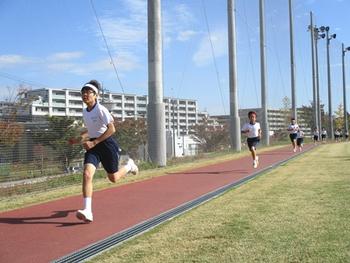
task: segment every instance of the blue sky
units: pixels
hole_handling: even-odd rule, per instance
[[[10,97],[20,84],[34,89],[43,87],[79,89],[83,83],[91,79],[98,79],[103,83],[105,88],[113,92],[123,92],[112,66],[92,8],[89,0],[1,0],[0,5],[0,33],[2,37],[0,52],[0,91],[2,100]],[[200,110],[206,110],[212,115],[229,113],[228,61],[226,0],[162,0],[163,33],[163,80],[164,96],[197,99]],[[124,91],[129,94],[146,95],[148,91],[147,58],[147,0],[95,0],[94,4],[119,74]],[[347,22],[350,9],[350,0],[293,0],[297,95],[297,105],[309,105],[312,97],[310,34],[307,30],[310,19],[310,10],[315,14],[315,24],[329,26],[332,33],[337,33],[337,38],[331,41],[331,66],[334,110],[342,101],[341,42],[350,47],[350,29]],[[259,6],[259,0],[236,0],[237,63],[238,73],[239,108],[260,107]],[[290,97],[290,74],[288,0],[265,0],[268,103],[270,108],[282,108],[282,98],[286,96]],[[321,101],[327,105],[326,40],[319,40],[319,55],[321,90]],[[346,55],[347,73],[347,91],[350,91],[350,52]],[[204,14],[206,14],[215,56],[215,64],[210,44],[208,31]]]

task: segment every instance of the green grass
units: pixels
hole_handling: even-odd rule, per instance
[[[349,171],[350,157],[350,143],[345,143],[337,144],[323,145],[286,164],[215,199],[144,234],[92,259],[92,262],[234,262],[350,262],[350,175]]]

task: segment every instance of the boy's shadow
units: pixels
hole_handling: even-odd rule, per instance
[[[65,227],[83,224],[86,224],[83,222],[64,222],[52,221],[49,219],[56,219],[68,217],[69,213],[76,212],[76,210],[65,210],[63,211],[53,211],[53,214],[49,216],[37,217],[31,217],[13,218],[15,217],[0,218],[0,224],[52,224],[57,224],[57,227]]]

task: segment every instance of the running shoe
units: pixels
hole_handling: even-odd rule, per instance
[[[139,169],[138,168],[134,161],[130,158],[129,159],[127,164],[130,165],[131,168],[130,172],[134,175],[138,174]]]
[[[93,222],[93,215],[91,211],[88,211],[84,209],[85,210],[78,210],[76,214],[76,217],[80,220],[82,220],[86,222]]]

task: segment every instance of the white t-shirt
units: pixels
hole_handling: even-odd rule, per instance
[[[322,130],[322,135],[327,135],[327,131],[326,130]]]
[[[255,124],[247,123],[244,124],[241,130],[243,131],[248,130],[249,130],[248,135],[247,133],[248,138],[252,138],[260,136],[259,135],[259,130],[261,129],[260,124],[261,123],[255,122]]]
[[[290,124],[288,128],[288,130],[290,133],[291,134],[296,134],[298,130],[299,127],[298,124]]]
[[[313,135],[316,136],[320,135],[319,134],[318,130],[317,130],[315,131],[314,131]]]
[[[92,138],[97,138],[103,134],[107,129],[107,125],[112,122],[114,121],[113,117],[109,111],[102,105],[97,102],[93,109],[89,112],[86,107],[85,109],[84,107],[83,114],[83,118],[86,129],[87,127],[89,137]]]
[[[304,136],[304,132],[300,130],[297,132],[297,138],[303,138]]]

